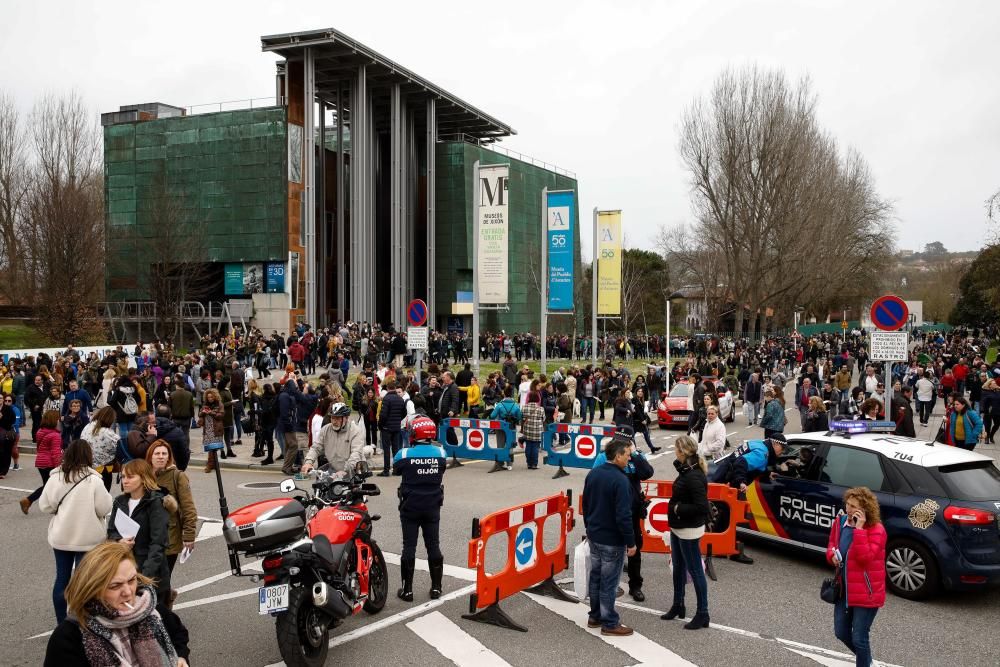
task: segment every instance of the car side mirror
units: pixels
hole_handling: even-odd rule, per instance
[[[297,488],[294,480],[290,478],[282,480],[279,485],[279,490],[283,493],[287,493],[292,491]]]

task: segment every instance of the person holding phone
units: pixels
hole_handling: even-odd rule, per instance
[[[871,663],[870,630],[877,612],[885,603],[886,589],[885,553],[887,538],[885,529],[880,520],[880,509],[876,496],[866,487],[853,487],[844,493],[845,512],[838,516],[832,527],[827,547],[827,560],[835,566],[841,567],[838,576],[842,577],[842,594],[834,606],[834,633],[855,655],[857,667],[868,667]]]

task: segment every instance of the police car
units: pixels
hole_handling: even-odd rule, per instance
[[[907,599],[925,599],[942,588],[950,590],[978,589],[1000,583],[1000,473],[990,457],[950,446],[891,435],[892,422],[834,422],[831,431],[788,435],[788,447],[780,458],[779,474],[773,480],[764,475],[746,489],[750,508],[749,526],[738,527],[740,532],[825,554],[830,528],[842,506],[843,491],[860,485],[870,488],[878,498],[888,538],[886,553],[887,585],[892,592]]]

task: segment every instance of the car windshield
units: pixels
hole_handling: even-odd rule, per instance
[[[686,383],[681,383],[683,384],[678,384],[673,387],[670,393],[670,397],[687,397],[689,392],[690,385]]]
[[[939,467],[939,471],[951,496],[955,499],[962,500],[993,501],[1000,501],[1000,473],[992,462],[980,461]]]

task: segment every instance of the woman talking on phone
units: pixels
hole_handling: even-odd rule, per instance
[[[845,513],[840,514],[832,527],[828,543],[827,558],[830,563],[839,567],[838,574],[841,579],[841,593],[834,606],[834,634],[855,654],[857,667],[868,667],[871,663],[870,630],[878,609],[884,605],[886,593],[885,551],[887,538],[885,529],[880,520],[880,509],[877,499],[867,487],[856,487],[847,490],[844,495]]]

